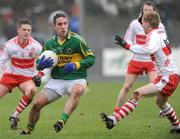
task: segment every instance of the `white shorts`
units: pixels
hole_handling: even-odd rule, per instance
[[[65,96],[66,95],[70,96],[72,91],[72,89],[75,85],[79,84],[85,87],[84,88],[88,87],[87,86],[87,81],[85,79],[69,80],[52,79],[50,79],[46,85],[45,84],[44,91],[47,87],[47,89],[50,89],[54,91],[61,96]]]

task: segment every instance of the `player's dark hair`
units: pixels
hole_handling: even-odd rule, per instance
[[[154,11],[156,11],[157,10],[156,5],[153,1],[145,1],[143,4],[143,8],[144,6],[145,5],[152,6]]]
[[[69,18],[66,12],[62,11],[59,11],[53,18],[53,23],[56,24],[56,19],[60,17],[64,17],[68,19],[69,19]]]
[[[142,9],[141,7],[140,12],[138,17],[138,21],[141,25],[142,23],[142,19],[144,12],[143,11],[144,5],[152,6],[153,7],[153,11],[157,11],[157,9],[155,3],[152,1],[145,1],[143,4]]]
[[[28,24],[28,25],[32,26],[32,22],[31,24],[30,20],[23,18],[25,19],[22,19],[18,20],[17,25],[17,27],[19,27],[24,24]]]

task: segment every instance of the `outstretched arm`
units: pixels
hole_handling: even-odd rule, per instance
[[[127,50],[129,50],[134,53],[141,54],[150,54],[155,52],[158,48],[157,45],[158,47],[159,40],[158,36],[154,35],[153,38],[150,38],[149,42],[144,45],[145,46],[139,45],[132,45],[131,43],[131,45],[126,42],[123,38],[117,35],[115,35],[115,43],[123,48]]]

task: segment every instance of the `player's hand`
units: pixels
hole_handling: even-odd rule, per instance
[[[115,35],[115,44],[119,45],[124,48],[128,50],[129,50],[130,46],[123,38],[117,35]]]
[[[66,73],[69,73],[75,71],[77,68],[75,63],[71,62],[70,62],[66,64],[64,68],[64,72]]]
[[[53,63],[54,65],[53,59],[49,57],[47,58],[45,58],[44,54],[41,59],[39,61],[37,66],[37,70],[43,70],[43,69],[52,67]]]
[[[40,71],[39,71],[37,75],[35,75],[32,79],[34,82],[36,87],[40,87],[41,83],[41,79],[43,75],[44,77],[44,73]]]
[[[138,21],[141,25],[142,23],[143,13],[143,9],[142,7],[138,16]]]
[[[34,82],[36,87],[40,87],[41,83],[41,77],[40,77],[37,75],[35,75],[32,79]]]

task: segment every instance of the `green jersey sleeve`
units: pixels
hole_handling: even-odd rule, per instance
[[[94,66],[95,60],[95,56],[92,51],[85,42],[80,41],[80,53],[83,55],[84,59],[80,60],[80,67],[81,69],[85,69],[90,68],[93,64]]]

